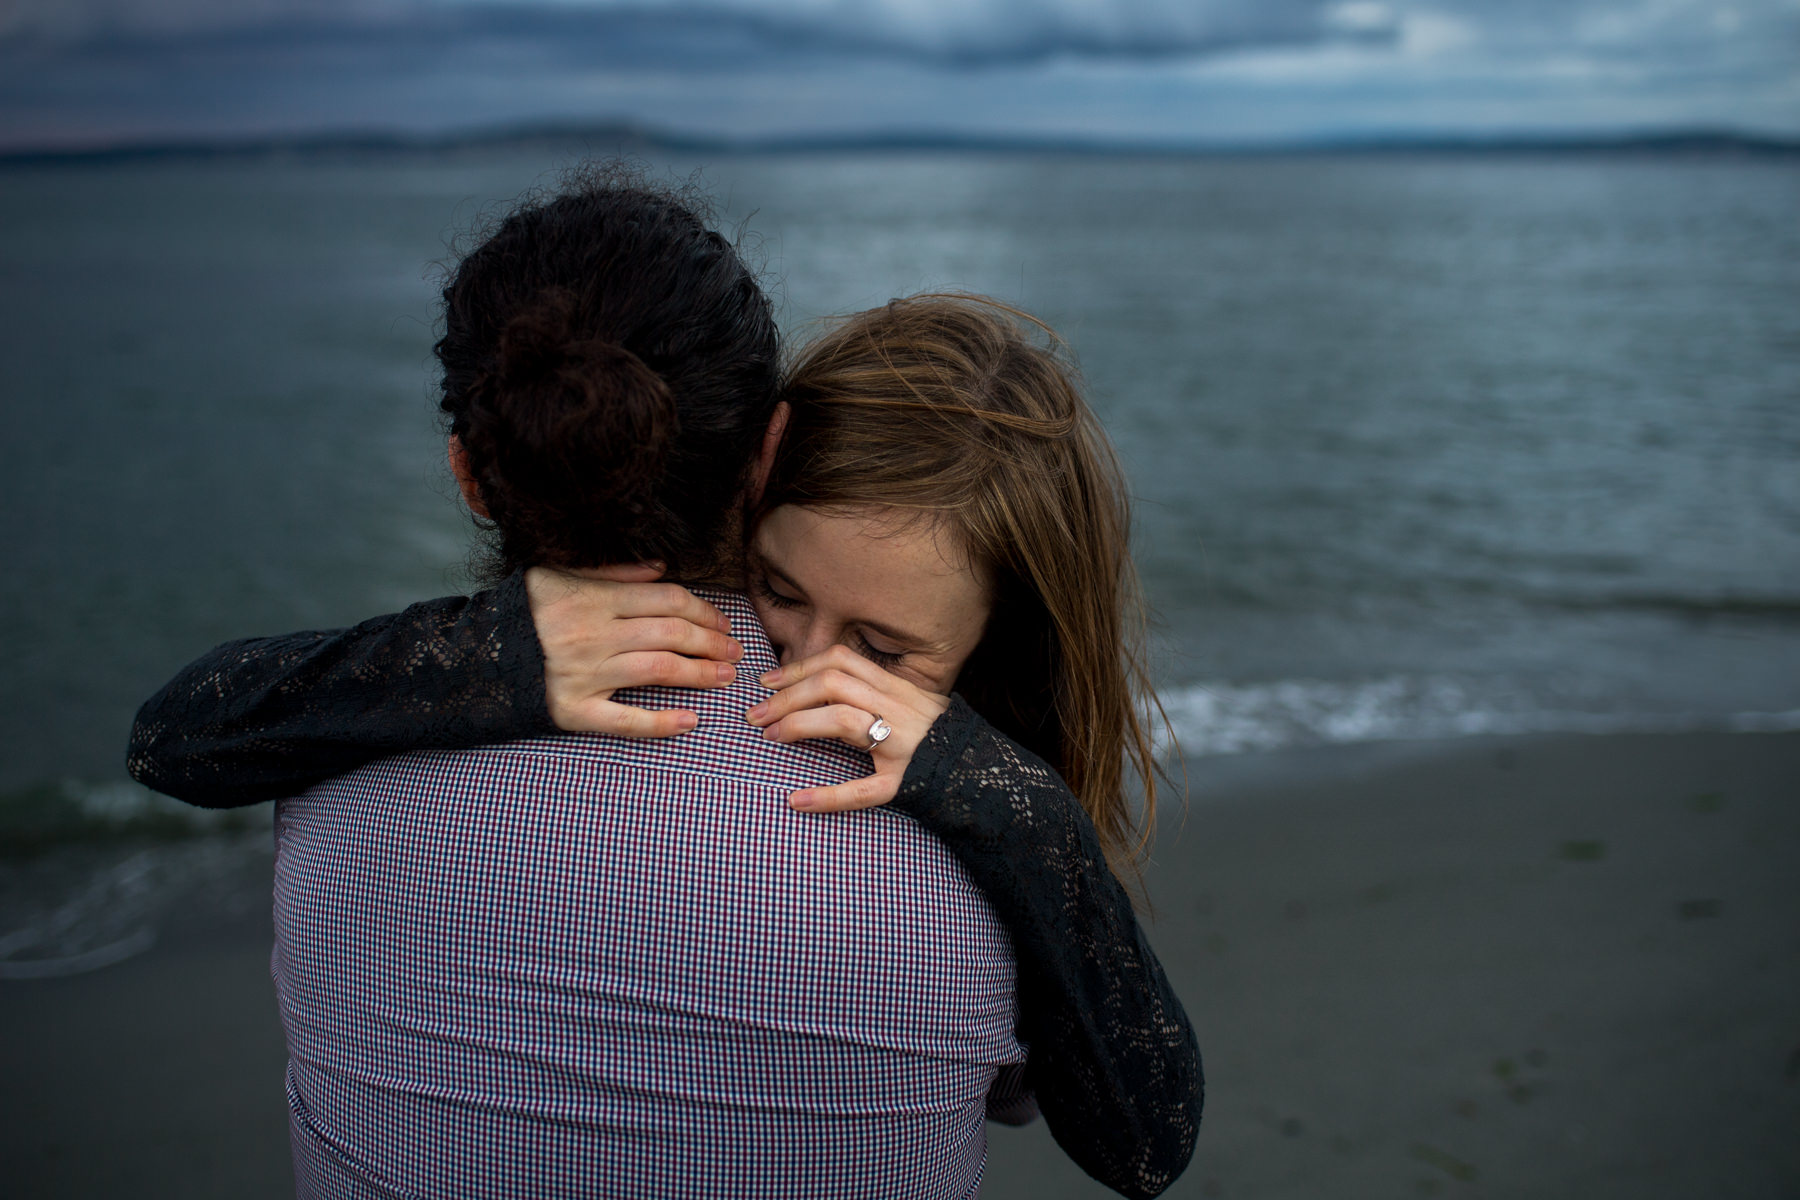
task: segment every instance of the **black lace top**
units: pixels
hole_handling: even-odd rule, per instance
[[[1090,1175],[1129,1197],[1155,1197],[1172,1183],[1191,1158],[1202,1106],[1201,1064],[1193,1031],[1138,923],[1128,897],[1105,863],[1093,826],[1057,773],[955,699],[915,755],[894,803],[945,842],[984,893],[1011,936],[1018,963],[1020,1040],[1030,1046],[1026,1077],[1057,1143]],[[408,750],[460,748],[554,733],[545,700],[542,658],[520,574],[487,592],[429,601],[349,629],[228,642],[191,664],[140,709],[132,734],[127,767],[139,782],[195,805],[226,808],[287,796],[378,758]]]

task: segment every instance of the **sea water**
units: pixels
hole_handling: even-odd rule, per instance
[[[929,288],[979,291],[1038,312],[1067,338],[1130,475],[1162,694],[1188,756],[1338,741],[1555,729],[1794,728],[1800,700],[1800,163],[1792,159],[1435,155],[1166,158],[874,153],[655,159],[656,174],[698,179],[762,273],[790,337],[803,340],[819,319]],[[444,469],[431,350],[442,266],[493,213],[579,156],[575,148],[534,146],[437,155],[302,155],[0,167],[0,362],[4,362],[6,571],[0,574],[0,663],[4,663],[0,828],[15,851],[169,818],[121,781],[133,709],[184,662],[225,638],[341,624],[469,585],[462,567],[470,533]]]

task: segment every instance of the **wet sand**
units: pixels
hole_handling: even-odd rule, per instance
[[[1210,1090],[1196,1161],[1171,1197],[1797,1197],[1800,1183],[1800,734],[1576,737],[1361,746],[1209,760],[1191,768],[1197,797],[1181,829],[1169,821],[1150,880],[1158,911],[1152,935],[1199,1028]],[[267,968],[267,918],[263,915],[191,919],[143,956],[84,976],[0,983],[0,1150],[9,1196],[281,1196],[289,1193],[280,1035]],[[1040,1124],[1024,1131],[993,1127],[989,1199],[1108,1196],[1067,1163]]]
[[[138,957],[85,975],[0,983],[0,1162],[5,1163],[0,1194],[19,1197],[112,1197],[273,1198],[293,1195],[283,1084],[286,1054],[269,972],[270,924],[266,908],[246,917],[197,914],[162,933],[153,949]],[[257,860],[266,880],[269,859]]]
[[[1356,747],[1204,764],[1193,775],[1199,798],[1179,836],[1164,842],[1152,884],[1161,916],[1152,934],[1200,1032],[1210,1095],[1196,1159],[1169,1196],[1318,1198],[1395,1197],[1800,1197],[1800,736],[1690,735],[1663,737],[1582,737]],[[1044,1143],[997,1131],[993,1178],[1031,1184],[994,1193],[1047,1199],[1108,1193],[1035,1175]]]

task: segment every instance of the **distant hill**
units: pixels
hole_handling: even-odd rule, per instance
[[[1107,156],[1238,157],[1373,154],[1440,155],[1666,156],[1718,158],[1800,158],[1800,141],[1727,131],[1680,130],[1630,135],[1544,135],[1522,134],[1359,137],[1251,144],[1184,144],[923,132],[741,137],[678,132],[622,123],[597,123],[550,123],[427,134],[351,131],[251,138],[151,140],[63,147],[0,150],[0,165],[304,156],[429,155],[536,146],[566,151],[577,148],[590,152],[806,153],[869,151],[933,151],[996,154],[1077,154]]]

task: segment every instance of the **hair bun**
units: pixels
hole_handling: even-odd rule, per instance
[[[554,561],[586,566],[602,524],[643,516],[658,488],[679,423],[675,398],[666,381],[630,349],[613,342],[584,336],[573,296],[554,292],[510,321],[499,335],[495,368],[471,397],[468,438],[473,458],[483,462],[482,494],[495,521],[521,529],[529,526]]]
[[[566,291],[551,291],[509,321],[500,332],[497,344],[497,377],[509,386],[527,386],[544,381],[585,359],[595,357],[597,347],[609,347],[639,361],[622,347],[583,336],[577,318],[575,297]]]
[[[514,317],[501,331],[497,348],[497,375],[508,384],[524,383],[553,373],[564,365],[575,342],[573,323],[573,305],[569,297],[558,294]]]

